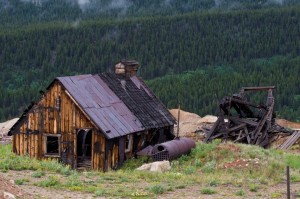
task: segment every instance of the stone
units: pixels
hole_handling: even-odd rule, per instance
[[[144,164],[140,167],[135,170],[139,170],[146,171],[146,170],[154,172],[158,172],[162,173],[171,169],[170,163],[171,162],[163,160],[165,161],[157,161],[152,163],[146,164]]]
[[[15,195],[12,194],[8,192],[3,192],[4,199],[16,199]]]

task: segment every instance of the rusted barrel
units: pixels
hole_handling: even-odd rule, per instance
[[[193,148],[196,146],[194,141],[192,139],[188,138],[174,138],[176,139],[170,141],[158,144],[153,147],[152,156],[156,161],[168,160],[172,160],[190,152],[192,148]]]

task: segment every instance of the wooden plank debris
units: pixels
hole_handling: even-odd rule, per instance
[[[217,121],[214,125],[210,130],[206,132],[206,136],[203,142],[209,142],[216,138],[220,138],[223,140],[231,140],[235,142],[239,142],[244,143],[258,145],[262,147],[266,147],[270,145],[270,140],[279,132],[286,133],[287,135],[292,134],[292,132],[276,124],[275,124],[274,101],[273,92],[274,86],[267,87],[243,87],[238,94],[233,94],[231,97],[225,96],[219,105],[220,113]],[[256,104],[250,101],[245,95],[245,93],[251,91],[268,91],[267,99],[265,104]]]

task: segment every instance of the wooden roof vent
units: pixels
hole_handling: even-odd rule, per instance
[[[139,67],[139,63],[137,61],[133,60],[122,60],[116,64],[115,67],[115,73],[121,75],[125,75],[123,76],[130,77],[135,76],[137,72]]]

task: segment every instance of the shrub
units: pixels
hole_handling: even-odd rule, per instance
[[[210,173],[214,171],[215,170],[216,162],[217,161],[213,160],[212,161],[205,163],[205,164],[202,168],[202,172],[206,173]]]
[[[202,190],[201,188],[201,193],[204,194],[211,195],[217,193],[217,191],[213,189],[209,188],[203,188]]]
[[[66,176],[70,175],[71,172],[70,167],[69,165],[65,166],[60,169],[60,174],[64,175],[62,176]]]
[[[69,187],[80,186],[83,184],[80,179],[80,177],[77,172],[73,172],[73,174],[69,176],[67,182],[66,181],[65,186],[71,188]]]
[[[100,196],[104,196],[106,192],[104,189],[99,189],[97,190],[96,190],[94,194],[95,194],[96,197]]]
[[[34,172],[33,172],[31,176],[35,178],[42,178],[40,177],[45,176],[45,172],[43,171],[36,171]]]
[[[40,182],[36,184],[37,186],[46,187],[54,187],[60,185],[60,182],[58,177],[54,176],[49,176],[49,178]]]
[[[191,174],[195,173],[196,169],[196,168],[191,166],[188,166],[184,169],[184,173],[187,174]]]
[[[218,180],[214,179],[213,179],[209,182],[209,186],[217,186],[219,184]]]
[[[29,182],[29,179],[24,179],[26,178],[22,179],[19,179],[15,180],[15,184],[18,185],[23,185],[25,181],[26,182]]]
[[[238,191],[234,194],[237,196],[244,196],[246,194],[244,190],[243,191],[242,189]]]
[[[298,155],[292,154],[288,154],[286,157],[286,164],[290,166],[291,168],[300,169],[300,156]]]
[[[163,186],[159,185],[155,185],[150,187],[149,186],[149,191],[155,194],[161,194],[165,192],[165,188]]]
[[[252,192],[257,192],[258,190],[258,186],[254,184],[250,184],[249,186],[249,190]]]

